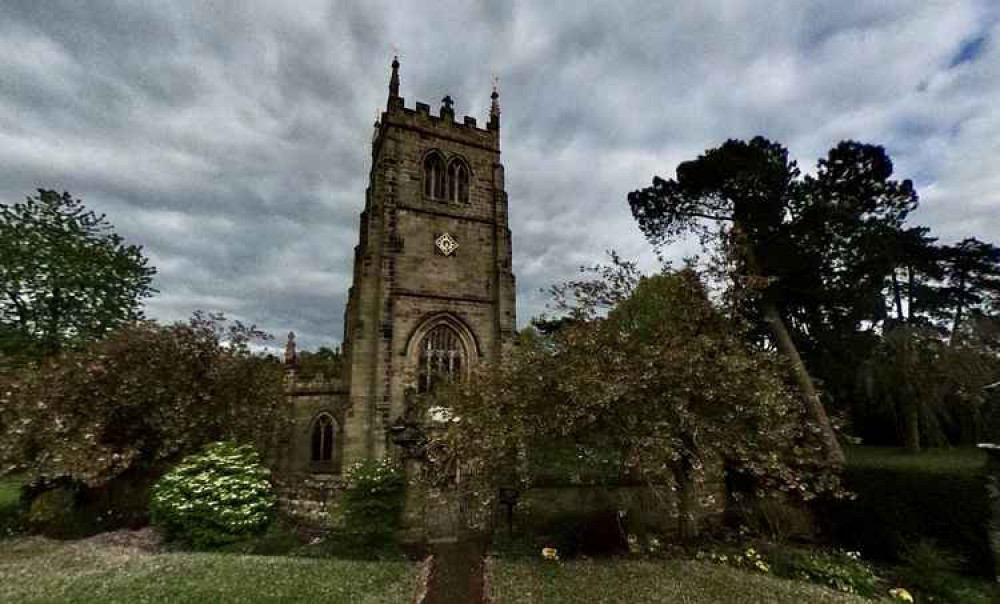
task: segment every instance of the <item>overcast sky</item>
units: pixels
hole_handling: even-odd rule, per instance
[[[305,347],[338,344],[368,167],[372,122],[385,103],[391,56],[398,48],[405,104],[425,101],[436,110],[445,93],[456,99],[456,113],[486,121],[492,73],[500,77],[503,157],[507,173],[520,323],[545,310],[540,288],[573,276],[578,266],[599,261],[611,247],[652,267],[654,255],[631,218],[625,195],[725,139],[763,135],[785,144],[806,170],[837,141],[849,138],[886,145],[900,177],[916,181],[922,204],[910,221],[927,225],[946,243],[971,235],[996,242],[1000,233],[1000,6],[995,0],[751,1],[725,0],[514,2],[249,1],[85,2],[78,0],[0,0],[0,200],[12,204],[41,187],[69,191],[108,217],[129,242],[141,244],[158,272],[147,314],[161,320],[185,319],[194,309],[219,310],[280,335],[294,329]]]

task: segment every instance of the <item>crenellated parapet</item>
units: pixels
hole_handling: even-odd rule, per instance
[[[335,394],[346,394],[348,390],[342,379],[338,378],[330,378],[322,375],[318,375],[303,379],[296,376],[286,382],[286,394],[291,396],[304,395]]]
[[[329,394],[346,394],[348,389],[343,379],[339,377],[331,377],[320,374],[309,376],[301,376],[299,369],[299,360],[297,350],[296,337],[294,333],[289,331],[286,342],[284,360],[286,374],[285,385],[285,395],[293,396],[304,395],[302,396]]]
[[[444,97],[440,109],[436,115],[432,113],[430,105],[423,102],[416,102],[413,108],[406,107],[404,98],[399,95],[399,59],[394,59],[392,66],[392,76],[390,82],[390,91],[386,110],[382,113],[377,123],[373,147],[373,155],[377,155],[382,142],[382,135],[388,125],[441,138],[450,138],[459,143],[499,152],[499,95],[495,86],[491,95],[490,117],[485,128],[480,128],[475,117],[465,116],[459,121],[455,120],[454,102],[449,95]]]

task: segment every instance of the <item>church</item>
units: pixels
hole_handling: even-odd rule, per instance
[[[475,365],[497,359],[514,340],[516,322],[515,283],[503,166],[500,157],[500,98],[494,86],[488,121],[483,129],[472,116],[456,121],[452,98],[445,96],[436,115],[421,101],[408,108],[400,94],[399,60],[393,59],[386,106],[374,126],[371,167],[354,255],[353,276],[343,319],[343,373],[340,379],[300,380],[296,374],[294,340],[291,334],[285,360],[288,368],[287,394],[293,415],[292,426],[280,448],[284,453],[280,464],[285,480],[320,492],[332,487],[343,468],[357,461],[385,457],[390,451],[388,426],[403,413],[406,392],[429,392],[441,379],[462,379]],[[323,493],[315,492],[294,499],[324,500]]]

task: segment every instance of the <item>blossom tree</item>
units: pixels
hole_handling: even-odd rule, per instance
[[[698,485],[707,462],[724,462],[729,469],[747,475],[761,492],[788,491],[807,498],[839,489],[837,478],[823,461],[823,448],[804,409],[786,383],[787,371],[782,356],[748,349],[738,329],[713,306],[697,273],[688,269],[638,279],[632,265],[617,262],[618,269],[606,269],[600,279],[562,289],[582,301],[575,321],[567,322],[549,337],[527,331],[506,361],[480,372],[471,380],[444,393],[455,415],[444,438],[476,485],[471,487],[483,502],[490,500],[496,481],[516,476],[526,487],[533,480],[532,449],[556,441],[571,441],[583,449],[618,452],[621,472],[657,488],[673,485],[679,493],[679,531],[683,539],[699,535]],[[594,303],[610,307],[606,314],[594,312]]]
[[[86,489],[102,489],[125,483],[143,484],[157,477],[170,465],[210,442],[230,439],[270,449],[281,419],[282,367],[274,361],[252,353],[250,341],[265,335],[248,325],[223,321],[221,317],[196,314],[192,321],[165,326],[147,320],[120,327],[103,340],[74,351],[68,351],[0,379],[0,473],[16,473],[25,477],[33,490],[42,491],[61,484]],[[140,512],[145,512],[145,497],[139,495]]]

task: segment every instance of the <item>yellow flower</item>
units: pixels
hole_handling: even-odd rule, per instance
[[[558,553],[556,548],[545,547],[541,551],[542,557],[546,560],[558,560]]]
[[[889,590],[889,595],[895,600],[901,601],[903,602],[914,603],[914,598],[906,589],[902,588],[894,588]]]

